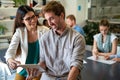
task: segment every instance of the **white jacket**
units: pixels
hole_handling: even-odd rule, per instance
[[[9,46],[8,50],[7,50],[5,55],[6,61],[10,58],[14,58],[16,53],[16,51],[18,47],[18,46],[20,42],[21,50],[21,55],[16,58],[16,60],[20,61],[22,63],[20,64],[25,64],[26,59],[28,54],[28,35],[26,27],[24,28],[20,28],[16,29],[16,31],[13,36],[11,40],[11,42]],[[50,29],[46,28],[48,27],[38,26],[38,31],[37,29],[39,42],[40,44],[40,38],[42,35],[44,33]],[[19,67],[17,69],[17,73],[19,73],[22,69],[23,68]]]

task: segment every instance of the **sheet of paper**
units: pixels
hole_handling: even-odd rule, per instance
[[[99,56],[97,60],[92,56],[86,58],[92,60],[99,62],[107,64],[113,64],[117,61],[110,60],[106,60],[102,57],[100,55],[100,58]]]
[[[27,68],[36,68],[40,70],[42,72],[46,71],[39,65],[37,64],[21,64],[19,65],[18,66],[18,67]]]
[[[88,63],[84,60],[83,59],[83,64],[87,64]]]

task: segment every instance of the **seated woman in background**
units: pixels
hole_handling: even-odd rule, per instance
[[[99,55],[100,56],[104,56],[106,60],[107,59],[111,57],[109,56],[112,55],[116,54],[117,48],[117,38],[114,34],[110,33],[109,29],[110,27],[108,20],[104,19],[100,21],[99,26],[99,31],[101,32],[95,35],[94,36],[93,48],[92,53],[95,59],[97,59]]]
[[[38,19],[35,14],[34,10],[30,7],[26,5],[23,5],[19,7],[16,14],[14,29],[13,36],[11,40],[11,42],[7,51],[5,55],[6,60],[10,67],[10,68],[15,69],[17,69],[17,72],[14,80],[26,80],[27,74],[26,70],[20,67],[17,68],[17,65],[22,64],[38,64],[39,60],[40,47],[39,49],[40,38],[43,33],[49,30],[48,28],[45,28],[39,25],[38,23]],[[40,80],[40,75],[39,77],[34,79],[35,80]]]

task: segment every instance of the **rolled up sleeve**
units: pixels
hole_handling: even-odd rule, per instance
[[[78,68],[80,71],[82,69],[83,61],[83,59],[85,51],[85,41],[84,37],[80,36],[77,36],[75,40],[74,45],[72,56],[71,60],[70,67],[74,66]]]

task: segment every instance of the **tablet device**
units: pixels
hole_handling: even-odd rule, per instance
[[[35,68],[40,70],[40,72],[45,72],[45,68],[44,70],[40,65],[36,64],[21,64],[17,66],[20,67],[27,69],[25,68]]]

